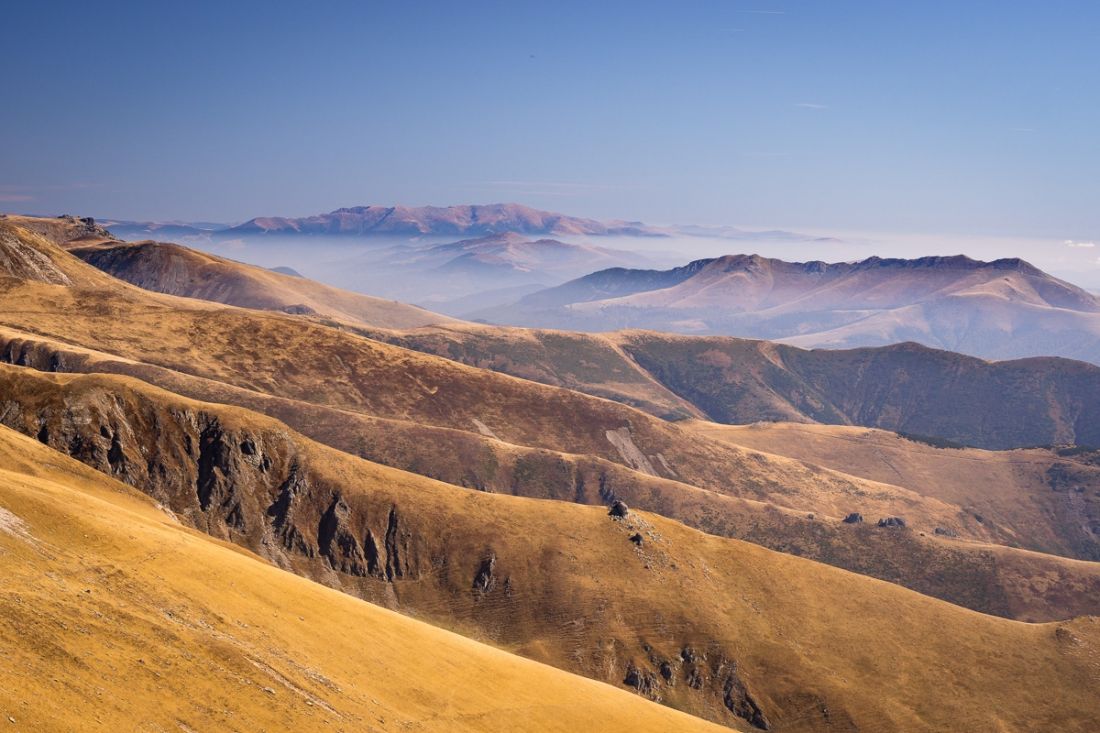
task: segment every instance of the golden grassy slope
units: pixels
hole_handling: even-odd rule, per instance
[[[716,535],[741,538],[769,547],[885,579],[969,608],[1025,620],[1057,620],[1095,612],[1100,586],[1100,565],[1015,550],[998,551],[988,544],[947,540],[908,530],[847,525],[824,518],[807,519],[804,514],[765,503],[722,495],[678,482],[655,478],[586,456],[557,455],[459,434],[474,443],[453,439],[458,432],[427,429],[391,421],[358,424],[355,414],[320,412],[303,403],[286,402],[271,413],[286,412],[305,424],[353,436],[348,446],[335,439],[335,447],[353,452],[360,427],[375,436],[387,453],[422,462],[437,476],[449,470],[473,472],[491,465],[511,487],[505,493],[583,503],[603,504],[617,497]],[[195,425],[217,426],[250,411],[210,404],[201,407],[202,420],[191,420],[183,433],[173,428],[180,416],[197,412],[193,403],[135,380],[106,375],[47,374],[33,369],[0,365],[0,421],[148,492],[203,529],[236,539],[279,562],[281,555],[267,552],[254,522],[240,527],[210,521],[206,513],[193,511],[198,483],[195,455],[181,448],[210,441]],[[255,459],[241,458],[222,467],[221,479],[245,491],[256,478],[245,470]],[[248,399],[235,399],[237,404],[248,406]],[[98,361],[96,370],[112,366]]]
[[[1002,544],[1014,543],[1049,552],[1087,557],[1095,553],[1095,537],[1100,530],[1100,468],[1044,449],[1021,449],[1010,451],[988,451],[971,448],[940,448],[879,430],[851,427],[782,423],[760,423],[744,426],[728,426],[695,420],[684,425],[709,438],[780,454],[854,475],[899,486],[960,507],[1003,529]]]
[[[436,324],[455,323],[454,319],[413,306],[335,288],[307,279],[288,275],[201,252],[174,244],[148,241],[134,243],[109,241],[95,242],[76,241],[68,245],[68,250],[82,259],[120,279],[153,291],[262,310],[276,310],[325,317],[351,326],[404,329]]]
[[[320,730],[559,731],[723,730],[716,726],[602,684],[529,661],[377,607],[278,570],[252,556],[184,528],[138,493],[6,429],[0,429],[0,560],[4,581],[0,602],[0,717],[12,719],[12,730],[67,731],[173,730],[200,731]]]
[[[220,412],[218,423],[229,446],[248,439],[271,459],[268,475],[296,464],[305,483],[297,491],[294,525],[304,550],[285,555],[297,569],[361,595],[395,604],[553,664],[617,683],[636,667],[654,697],[728,723],[737,721],[721,704],[722,689],[751,696],[776,730],[946,731],[959,729],[1029,731],[1038,719],[1062,731],[1090,731],[1100,717],[1097,659],[1100,630],[1095,621],[1031,625],[984,616],[877,581],[743,543],[704,535],[658,516],[634,513],[624,521],[611,520],[603,509],[471,492],[370,464],[295,436],[267,418],[234,409]],[[143,536],[115,506],[103,507],[102,523],[65,530],[63,521],[33,506],[34,489],[3,505],[28,523],[31,533],[64,551],[87,534],[93,546],[72,551],[54,568],[77,593],[97,576],[111,599],[130,590],[155,605],[116,624],[81,613],[64,623],[134,633],[161,603],[207,633],[199,618],[232,637],[243,635],[265,650],[294,647],[296,635],[281,627],[257,638],[259,619],[229,605],[191,613],[195,591],[233,582],[217,596],[234,604],[257,594],[270,613],[294,625],[293,613],[275,607],[285,590],[267,575],[253,582],[227,560],[205,556],[179,540],[155,536],[137,551],[123,549]],[[298,664],[329,675],[327,639],[349,639],[358,653],[349,658],[369,691],[380,685],[369,658],[388,649],[341,610],[321,610],[337,601],[311,596],[302,632],[313,640],[302,659],[289,652],[260,659],[298,686],[327,701],[324,688],[310,683]],[[391,579],[338,573],[313,538],[335,493],[342,498],[344,536],[359,538],[394,508],[402,517],[403,574]],[[85,476],[85,470],[26,441],[16,441],[6,464],[27,462]],[[169,411],[185,424],[212,407],[162,395],[176,405]],[[484,593],[471,585],[490,551],[495,582]],[[127,574],[126,563],[137,563],[157,581],[152,594]],[[110,549],[125,553],[113,566],[86,562],[90,553]],[[85,519],[98,514],[67,494],[57,504]],[[140,636],[125,656],[147,658]],[[437,706],[438,687],[427,691],[424,706]],[[524,700],[493,681],[494,694]],[[109,404],[121,392],[113,388],[100,393]],[[108,606],[95,608],[108,619],[119,619]],[[628,539],[635,531],[645,536],[642,548]],[[236,628],[229,619],[244,617],[248,630]],[[700,692],[689,685],[693,672],[700,674]],[[198,578],[186,580],[186,568],[202,569]],[[97,680],[105,670],[86,660]],[[447,673],[434,656],[428,667]],[[660,681],[666,664],[672,685]],[[392,706],[405,693],[394,688]],[[275,497],[257,497],[261,508]]]
[[[818,470],[809,471],[788,459],[765,456],[690,435],[679,427],[624,405],[483,370],[371,340],[313,322],[279,314],[218,307],[208,302],[154,294],[131,287],[79,288],[46,285],[22,281],[0,291],[0,323],[8,326],[9,340],[21,334],[39,336],[253,392],[367,416],[465,432],[484,437],[486,431],[505,443],[572,454],[588,454],[660,477],[683,481],[711,490],[775,502],[782,506],[834,516],[844,516],[843,495],[858,494],[889,512],[890,505],[926,505],[921,514],[951,524],[952,508],[901,489]],[[223,394],[194,394],[205,399],[229,399]]]

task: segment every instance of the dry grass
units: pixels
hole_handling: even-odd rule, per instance
[[[0,717],[13,719],[12,730],[65,731],[175,730],[512,731],[521,729],[554,731],[717,730],[721,728],[602,684],[535,663],[377,607],[271,567],[263,561],[179,526],[137,493],[5,429],[0,429],[0,509],[18,522],[16,531],[0,523],[0,561],[5,583],[0,600]]]
[[[157,292],[255,309],[293,312],[332,319],[347,326],[404,329],[436,324],[453,323],[453,319],[413,306],[339,289],[306,279],[283,274],[168,243],[152,242],[90,242],[77,241],[68,246],[69,251],[102,270],[124,281]]]

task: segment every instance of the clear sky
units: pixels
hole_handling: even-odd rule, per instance
[[[655,222],[1019,236],[1088,242],[1100,239],[1100,6],[1096,0],[988,1],[729,0],[724,2],[223,2],[6,2],[0,51],[0,209],[37,213],[69,212],[116,217],[227,221],[272,214],[303,215],[363,203],[447,204],[516,201],[581,215]]]

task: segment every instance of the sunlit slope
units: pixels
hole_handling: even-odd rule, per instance
[[[885,431],[851,427],[785,423],[759,423],[743,426],[733,426],[697,421],[684,424],[702,435],[745,447],[766,450],[821,466],[843,469],[848,474],[894,484],[959,507],[1002,530],[1002,542],[1020,544],[1048,552],[1100,560],[1100,462],[1095,451],[1038,449],[995,451],[956,447],[938,447],[918,439],[910,439]]]
[[[1080,567],[1011,553],[992,559],[985,550],[936,539],[931,530],[942,525],[964,537],[988,542],[1004,540],[996,531],[952,505],[900,487],[853,478],[786,459],[712,441],[618,404],[493,373],[372,341],[297,317],[252,311],[151,293],[109,278],[107,285],[83,288],[9,279],[0,292],[3,319],[20,327],[0,332],[2,359],[53,371],[120,371],[202,400],[235,404],[276,416],[315,439],[372,460],[472,488],[588,503],[608,503],[616,497],[719,535],[737,537],[877,577],[989,613],[1037,620],[1058,619],[1092,611],[1097,604]],[[904,515],[911,526],[905,532],[850,527],[838,521],[850,511],[866,511],[872,523],[880,516]],[[72,268],[107,277],[60,250]],[[1074,582],[1030,582],[1036,574]],[[103,351],[91,352],[74,344],[86,344]]]
[[[721,337],[682,337],[640,332],[597,335],[455,323],[409,330],[435,314],[213,257],[175,245],[149,243],[134,245],[96,238],[80,220],[9,217],[7,221],[45,232],[56,241],[66,242],[103,268],[154,291],[171,292],[242,306],[315,312],[375,339],[544,383],[613,399],[664,417],[703,417],[728,424],[765,420],[807,421],[868,426],[934,436],[988,448],[1074,443],[1100,444],[1100,367],[1062,359],[1028,359],[997,363],[909,344],[842,351],[809,351],[765,342]],[[1054,282],[1042,298],[1073,298]],[[995,399],[1002,394],[1012,395],[1012,400]]]
[[[4,581],[0,601],[0,713],[13,730],[354,731],[574,731],[717,730],[723,729],[623,691],[518,657],[394,613],[276,569],[261,560],[186,529],[134,491],[6,429],[0,430],[0,566]]]
[[[69,251],[98,268],[122,280],[153,291],[251,308],[325,317],[355,326],[404,329],[434,324],[453,323],[453,319],[413,306],[338,289],[310,280],[280,273],[201,252],[174,244],[148,241],[140,242],[105,242],[85,243],[77,241],[68,246]]]
[[[1029,625],[978,614],[878,581],[733,540],[711,537],[659,516],[631,511],[623,520],[609,517],[606,509],[472,492],[366,462],[306,440],[272,420],[243,410],[196,403],[117,377],[44,376],[72,386],[68,411],[50,417],[39,437],[70,451],[76,443],[101,469],[140,485],[182,519],[312,578],[575,672],[630,688],[660,701],[724,723],[782,730],[1029,730],[1037,718],[1067,731],[1087,731],[1097,720],[1096,622]],[[41,459],[27,448],[29,459],[70,465],[59,455]]]

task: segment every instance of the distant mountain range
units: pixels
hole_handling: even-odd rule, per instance
[[[504,233],[532,235],[635,236],[665,236],[666,231],[637,222],[615,221],[605,222],[535,209],[515,202],[483,205],[463,205],[443,207],[376,206],[372,205],[349,207],[307,217],[260,216],[236,225],[227,224],[106,220],[105,224],[117,233],[126,236],[196,236],[235,237],[251,235],[384,236],[485,236]]]
[[[347,285],[357,289],[444,310],[450,314],[498,305],[547,286],[577,277],[598,266],[644,266],[652,262],[647,257],[628,251],[602,247],[583,242],[572,243],[544,237],[535,239],[514,233],[504,233],[438,244],[414,242],[398,244],[383,249],[371,248],[363,250],[332,267],[349,273]]]
[[[102,220],[114,233],[125,238],[187,237],[236,238],[260,235],[378,237],[460,237],[473,238],[509,233],[533,236],[558,236],[695,237],[740,240],[836,241],[831,239],[780,230],[755,231],[726,226],[707,226],[689,225],[655,226],[636,221],[603,221],[536,209],[517,203],[497,203],[484,205],[428,206],[384,206],[370,205],[340,208],[330,212],[304,217],[267,216],[254,218],[239,224],[206,222]]]
[[[789,262],[750,254],[699,260],[671,270],[608,269],[526,296],[514,303],[469,315],[501,324],[593,331],[640,328],[697,334],[766,338],[805,347],[841,348],[880,345],[908,341],[993,359],[1033,356],[1061,356],[1100,363],[1100,297],[1054,277],[1017,258],[983,262],[962,256],[897,259],[870,258],[851,263]]]

